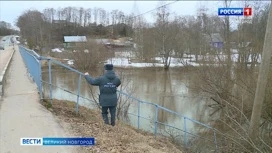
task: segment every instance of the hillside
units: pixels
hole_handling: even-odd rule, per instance
[[[86,152],[117,153],[138,153],[136,152],[145,153],[181,153],[182,151],[175,146],[171,141],[163,137],[157,137],[157,139],[151,134],[138,130],[119,121],[117,121],[117,125],[114,127],[106,125],[102,122],[102,118],[99,111],[95,110],[91,110],[81,106],[79,108],[79,112],[78,116],[75,112],[75,103],[73,102],[54,100],[52,106],[49,102],[44,102],[44,106],[48,108],[60,121],[60,124],[74,136],[80,137],[84,136],[89,137],[94,137],[95,139],[96,145],[91,147],[80,147],[79,152],[88,153]]]

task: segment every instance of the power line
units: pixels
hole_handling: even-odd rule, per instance
[[[143,15],[149,13],[158,9],[165,6],[170,5],[179,1],[180,0],[176,0],[173,2],[171,2],[158,7],[153,9],[141,14],[137,15],[131,18],[135,18]]]

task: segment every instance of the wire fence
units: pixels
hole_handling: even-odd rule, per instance
[[[123,111],[122,113],[127,114],[128,122],[137,128],[154,133],[155,136],[160,135],[168,136],[176,142],[183,143],[185,147],[194,147],[200,141],[205,141],[205,148],[210,151],[219,152],[216,137],[216,130],[210,126],[185,116],[155,103],[143,101],[125,92],[118,90],[119,98],[119,105]],[[81,105],[91,108],[97,108],[97,103],[94,98],[89,97],[87,92],[86,81],[83,73],[64,64],[56,60],[38,55],[35,51],[29,50],[19,45],[19,50],[30,75],[33,79],[37,86],[40,94],[40,99],[49,99],[52,104],[52,99],[71,100],[77,103],[75,110],[78,114],[80,104]],[[69,77],[69,83],[62,83],[62,85],[56,81],[62,81],[66,79],[58,80],[55,76],[55,72],[52,66],[58,66],[66,71],[62,77]],[[178,118],[178,124],[169,123],[162,117],[166,115]],[[198,134],[200,133],[209,133],[204,137]],[[68,93],[70,97],[67,96],[63,93]],[[132,105],[134,107],[128,107],[128,105]],[[56,93],[61,90],[60,94]],[[41,66],[45,64],[47,66]]]

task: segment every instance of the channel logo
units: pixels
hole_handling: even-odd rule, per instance
[[[218,15],[221,16],[244,16],[249,17],[247,16],[252,16],[252,8],[250,8],[246,7],[248,8],[218,8]]]
[[[41,138],[21,138],[20,144],[22,145],[37,146],[38,145],[39,146],[43,145],[43,139]]]
[[[52,137],[46,137],[42,138],[21,138],[20,140],[20,144],[24,146],[56,146],[60,145],[65,146],[70,145],[89,146],[95,145],[95,139],[92,137],[75,137],[71,138],[71,137],[66,138]]]

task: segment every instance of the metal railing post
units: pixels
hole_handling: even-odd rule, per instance
[[[215,130],[213,130],[214,132],[214,141],[216,149],[216,152],[218,153],[219,151],[218,152],[218,147],[216,138],[216,134]]]
[[[49,58],[48,60],[49,74],[49,78],[50,92],[50,101],[52,105],[52,80],[51,67],[51,61]]]
[[[78,113],[79,103],[80,87],[81,87],[81,77],[82,77],[80,73],[79,76],[78,83],[78,87],[77,100],[76,109],[76,113]]]
[[[42,70],[41,61],[42,60],[38,59],[39,63],[38,61],[39,67],[38,65],[39,69],[39,84],[40,96],[40,100],[44,99],[43,98],[43,94],[42,90],[43,92],[42,84],[43,86],[42,81]]]
[[[184,132],[185,130],[184,135],[184,144],[186,148],[187,146],[187,142],[188,144],[187,139],[188,141],[187,136],[187,128],[186,121],[186,117],[184,117]]]
[[[43,97],[43,88],[42,75],[42,65],[40,61],[39,65],[40,63],[40,82],[41,90],[40,88],[41,92],[40,97],[42,101]]]
[[[155,115],[154,128],[154,134],[156,138],[157,133],[158,119],[158,105],[155,105]]]
[[[137,122],[138,126],[138,130],[140,127],[140,101],[138,101],[138,124]]]

